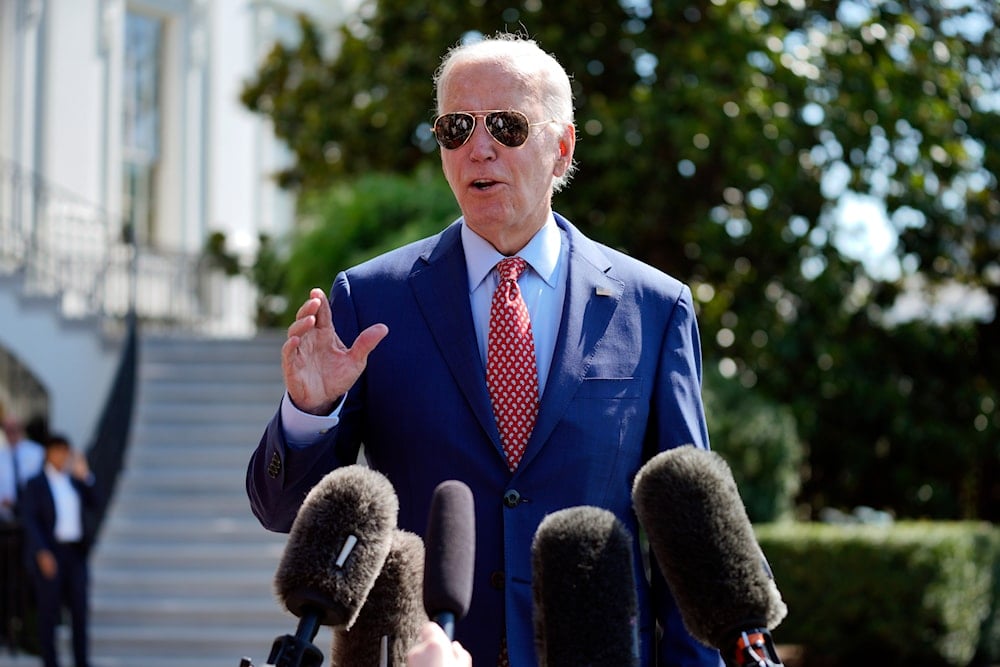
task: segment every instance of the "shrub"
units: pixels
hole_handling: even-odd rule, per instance
[[[705,372],[703,394],[712,447],[729,464],[751,521],[756,522],[770,522],[790,518],[794,508],[794,500],[800,486],[800,468],[804,454],[793,414],[789,408],[777,404],[713,370]]]
[[[304,194],[299,205],[300,215],[299,226],[291,239],[286,292],[290,314],[294,313],[313,287],[329,288],[338,272],[384,252],[438,232],[460,215],[458,207],[441,173],[426,170],[413,176],[386,174],[371,174],[352,181],[334,185],[328,189]]]
[[[994,605],[993,573],[1000,554],[996,527],[977,522],[907,522],[884,526],[865,525],[783,524],[757,525],[757,535],[774,572],[777,583],[790,612],[774,634],[777,642],[803,645],[806,664],[955,665],[970,665],[980,645],[981,630]]]

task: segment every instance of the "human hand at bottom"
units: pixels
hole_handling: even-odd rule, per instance
[[[37,564],[41,573],[45,578],[50,580],[55,579],[58,573],[58,565],[54,554],[50,551],[44,549],[37,552],[36,558]]]
[[[450,641],[440,626],[433,622],[428,622],[421,629],[418,639],[418,643],[411,648],[407,655],[407,667],[472,667],[471,655],[456,641]]]

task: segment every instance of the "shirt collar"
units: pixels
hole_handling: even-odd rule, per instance
[[[562,236],[553,216],[550,215],[546,223],[517,254],[527,262],[534,272],[538,275],[551,287],[555,286],[557,277],[556,273],[561,247]],[[491,244],[468,227],[463,220],[461,234],[468,276],[470,293],[474,291],[491,272],[497,263],[505,258]]]
[[[57,482],[62,483],[69,480],[69,476],[68,472],[60,470],[50,463],[46,462],[44,465],[44,471],[50,482]]]

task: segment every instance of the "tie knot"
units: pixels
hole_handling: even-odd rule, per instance
[[[508,280],[512,280],[516,282],[518,278],[527,266],[527,261],[518,256],[504,258],[496,265],[500,281]]]

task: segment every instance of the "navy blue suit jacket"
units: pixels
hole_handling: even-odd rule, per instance
[[[33,572],[37,571],[37,553],[42,550],[55,551],[56,541],[55,535],[56,509],[49,481],[43,471],[27,481],[19,500],[25,536],[25,554],[28,566]],[[93,484],[87,484],[71,476],[70,481],[80,498],[81,510],[81,524],[84,528],[83,543],[88,550],[92,544],[93,538],[85,512],[96,505],[96,492]]]
[[[279,412],[270,422],[248,468],[247,487],[253,511],[266,528],[287,532],[306,493],[329,469],[354,462],[362,443],[369,465],[388,476],[400,499],[399,527],[424,535],[432,492],[442,480],[459,479],[473,489],[476,518],[476,562],[473,600],[468,616],[457,624],[456,635],[479,665],[495,664],[505,617],[511,666],[536,665],[532,629],[531,542],[544,515],[571,506],[590,505],[610,509],[636,537],[639,531],[630,496],[633,476],[650,457],[663,450],[689,443],[709,447],[702,403],[700,345],[691,294],[685,285],[648,265],[589,240],[561,216],[555,215],[569,242],[567,287],[559,334],[535,428],[517,472],[508,472],[491,406],[469,303],[466,265],[457,221],[438,235],[396,250],[337,275],[330,294],[336,332],[349,345],[361,330],[378,322],[388,324],[389,334],[372,353],[365,372],[345,400],[340,423],[311,448],[292,448],[284,441]],[[695,642],[684,629],[677,609],[655,566],[652,586],[643,578],[642,554],[635,542],[643,665],[719,665],[718,653]],[[655,619],[667,630],[654,661]]]

